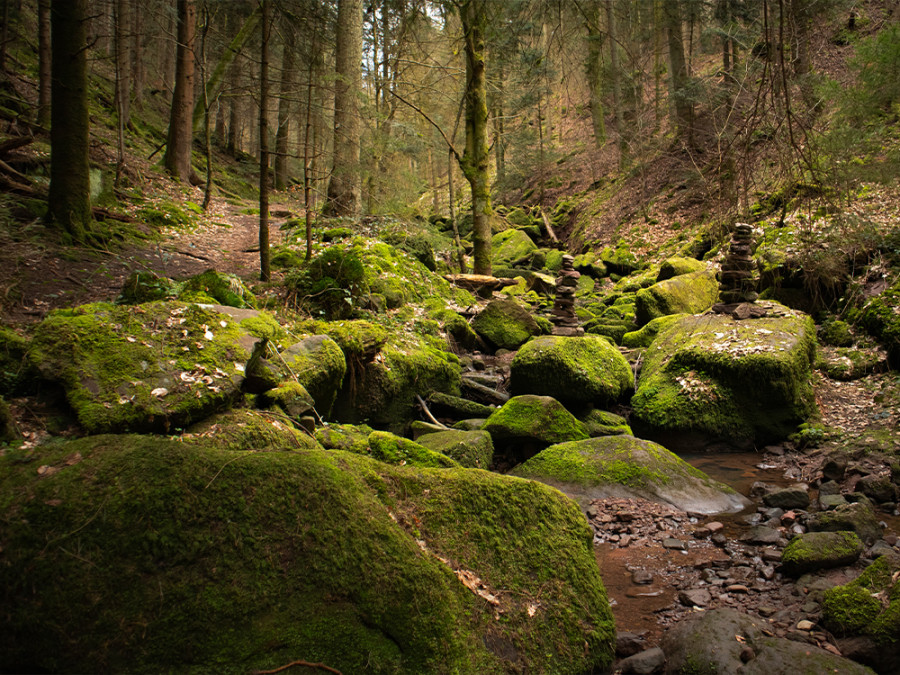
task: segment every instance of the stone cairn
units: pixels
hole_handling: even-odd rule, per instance
[[[574,257],[570,255],[564,255],[562,259],[562,266],[555,281],[556,291],[554,306],[551,312],[555,326],[553,335],[579,336],[584,334],[584,329],[579,326],[577,317],[574,308],[575,296],[578,280],[581,275],[573,267]]]
[[[761,316],[765,314],[765,310],[752,305],[758,297],[758,279],[756,262],[751,256],[753,243],[752,226],[744,223],[738,223],[735,227],[729,247],[729,251],[724,260],[720,277],[719,295],[722,302],[713,307],[714,312],[731,314],[737,318],[748,318],[752,316]]]

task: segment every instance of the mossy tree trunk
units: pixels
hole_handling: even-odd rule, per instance
[[[325,210],[330,216],[354,216],[359,212],[361,195],[360,180],[360,128],[357,99],[361,86],[362,38],[362,0],[339,0],[338,7],[335,61],[336,72],[333,157],[333,167],[327,190],[327,202]]]
[[[464,36],[464,47],[466,66],[465,119],[466,143],[462,163],[463,172],[470,185],[472,197],[474,261],[473,268],[475,274],[492,275],[491,252],[491,218],[492,212],[489,179],[488,112],[486,89],[485,56],[486,0],[467,0],[458,5]]]
[[[196,8],[194,0],[178,0],[177,9],[177,39],[175,84],[171,108],[165,156],[163,162],[165,169],[175,178],[197,184],[199,180],[194,174],[191,164],[192,139],[193,133],[192,115],[194,107],[195,63],[194,47],[196,35]]]
[[[680,0],[667,0],[663,5],[664,20],[667,34],[670,69],[670,106],[673,118],[673,125],[681,137],[690,140],[693,112],[687,89],[689,80],[683,40],[681,11]]]
[[[601,78],[602,64],[601,60],[603,41],[603,35],[600,30],[599,23],[600,23],[599,0],[591,0],[584,5],[584,16],[587,33],[587,51],[585,63],[585,69],[589,90],[589,104],[595,143],[598,148],[602,148],[606,143],[605,112],[601,98],[602,94],[602,85]]]
[[[52,0],[51,11],[52,73],[51,103],[51,162],[49,196],[49,214],[51,221],[59,226],[76,241],[83,241],[92,217],[90,199],[89,132],[89,117],[87,83],[87,51],[86,28],[87,0]]]
[[[37,123],[40,127],[49,128],[51,120],[51,62],[52,58],[51,49],[51,35],[50,0],[38,0],[39,88]]]
[[[269,156],[268,124],[269,84],[268,77],[270,32],[271,28],[269,0],[261,0],[260,5],[262,9],[261,23],[260,70],[259,129],[259,208],[260,212],[259,229],[260,261],[260,280],[269,281],[271,277],[270,267],[269,244]]]
[[[275,190],[285,190],[288,183],[288,142],[291,126],[292,95],[296,87],[296,81],[295,34],[292,26],[286,21],[282,26],[284,37],[282,68],[280,87],[280,97],[278,105],[278,124],[275,143],[276,149],[276,155],[274,163],[274,172]]]

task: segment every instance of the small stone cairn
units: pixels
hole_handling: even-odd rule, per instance
[[[564,255],[562,259],[562,266],[555,281],[556,287],[556,295],[552,311],[554,327],[553,334],[567,336],[580,336],[584,334],[584,329],[578,325],[578,320],[574,308],[575,296],[578,280],[581,275],[573,267],[574,257],[570,255]]]
[[[720,278],[720,294],[721,303],[714,305],[712,309],[718,313],[730,314],[736,318],[741,319],[765,315],[766,309],[753,304],[758,297],[758,278],[756,261],[751,256],[753,243],[752,225],[738,222],[735,227],[727,254],[723,263]]]

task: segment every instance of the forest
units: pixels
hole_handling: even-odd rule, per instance
[[[900,4],[884,0],[0,0],[0,673],[106,672],[546,674],[633,673],[897,673],[900,661]]]

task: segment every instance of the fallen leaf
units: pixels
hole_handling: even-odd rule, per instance
[[[158,397],[162,397],[166,396],[169,392],[165,387],[159,387],[154,389],[150,392],[152,396]]]

